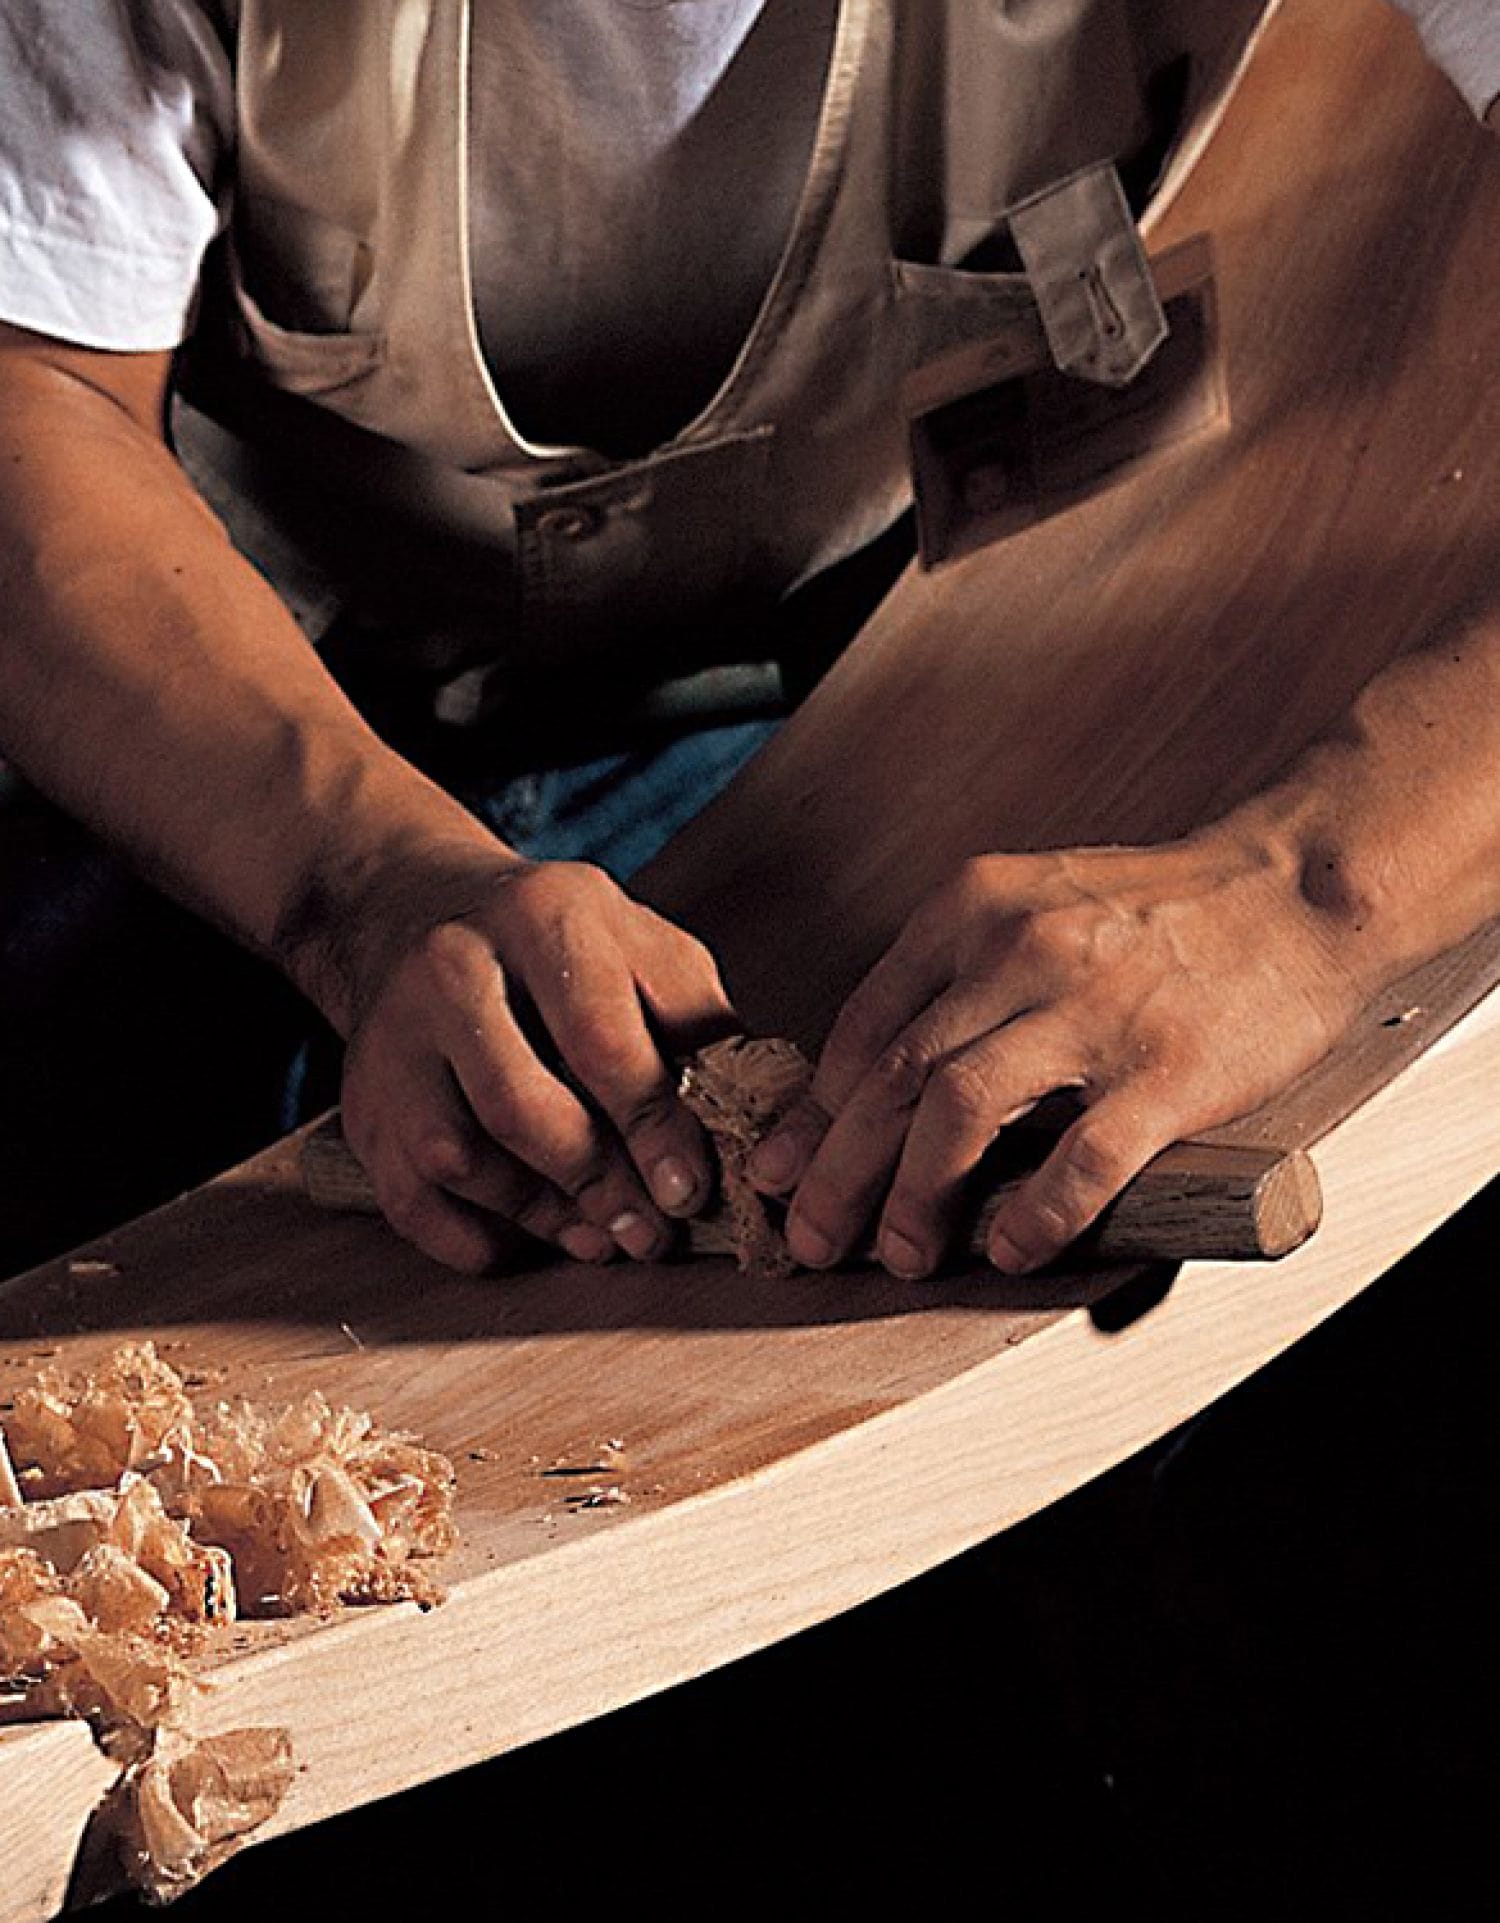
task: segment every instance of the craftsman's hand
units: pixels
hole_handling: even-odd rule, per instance
[[[1057,1256],[1153,1156],[1172,1142],[1255,1107],[1322,1056],[1364,1001],[1290,864],[1223,830],[1157,849],[1100,849],[975,859],[924,904],[842,1010],[817,1069],[809,1104],[761,1148],[751,1173],[767,1192],[795,1192],[789,1219],[790,1248],[800,1261],[818,1267],[846,1257],[879,1213],[879,1257],[894,1274],[916,1278],[934,1269],[954,1228],[962,1188],[1000,1132],[1050,1092],[1076,1089],[1084,1108],[1047,1159],[1004,1203],[989,1234],[988,1256],[1000,1270],[1024,1272]]]
[[[668,1217],[692,1214],[713,1190],[706,1139],[678,1099],[669,1059],[735,1027],[713,960],[698,942],[625,894],[597,868],[571,863],[532,864],[511,856],[462,869],[394,940],[387,937],[357,963],[343,1095],[344,1128],[392,1225],[434,1258],[454,1268],[478,1270],[494,1261],[509,1222],[583,1260],[606,1260],[619,1248],[638,1258],[661,1254],[671,1238]]]

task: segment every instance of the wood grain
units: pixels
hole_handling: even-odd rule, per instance
[[[80,1724],[56,1724],[0,1730],[0,1923],[30,1923],[30,1919],[50,1917],[64,1906],[76,1857],[90,1817],[115,1780],[118,1770],[99,1753],[88,1730]]]
[[[1150,1309],[1127,1318],[1113,1278],[1087,1271],[1007,1283],[975,1271],[921,1287],[868,1271],[750,1284],[721,1262],[526,1271],[481,1283],[445,1275],[372,1222],[314,1211],[285,1145],[91,1250],[94,1267],[59,1262],[0,1289],[0,1397],[43,1358],[83,1364],[123,1336],[148,1335],[231,1391],[287,1397],[315,1384],[427,1436],[459,1463],[462,1540],[445,1606],[352,1613],[328,1625],[241,1628],[215,1658],[207,1725],[285,1724],[304,1770],[272,1830],[290,1828],[535,1738],[731,1659],[898,1583],[1078,1486],[1210,1401],[1348,1300],[1500,1168],[1500,1012],[1488,939],[1437,967],[1411,1005],[1469,1012],[1421,1054],[1442,1020],[1377,1011],[1351,1055],[1261,1126],[1305,1131],[1327,1201],[1320,1234],[1273,1268],[1197,1263],[1155,1276]],[[1421,61],[1406,25],[1374,0],[1287,0],[1226,123],[1162,229],[1163,240],[1211,227],[1218,246],[1237,415],[1232,433],[994,551],[903,587],[794,723],[657,866],[649,891],[713,942],[749,1021],[811,1042],[915,901],[964,853],[1081,840],[1154,840],[1204,819],[1267,779],[1386,659],[1442,629],[1495,581],[1500,542],[1499,158]],[[55,1906],[99,1785],[82,1732],[37,1726],[0,1737],[0,1923],[35,1923]],[[592,1461],[603,1439],[624,1441],[618,1504],[574,1509],[546,1468]]]

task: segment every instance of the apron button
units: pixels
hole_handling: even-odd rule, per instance
[[[583,539],[594,532],[600,524],[601,517],[597,510],[582,505],[554,506],[537,515],[535,526],[540,533],[572,541]]]

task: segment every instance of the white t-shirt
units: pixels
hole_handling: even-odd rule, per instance
[[[732,342],[769,276],[807,149],[836,0],[769,0],[731,0],[478,0],[474,114],[487,139],[504,131],[507,168],[476,172],[477,293],[482,333],[521,423],[565,406],[555,369],[571,365],[582,404],[645,355],[652,314],[670,291],[704,303],[705,369]],[[225,218],[233,124],[233,84],[214,0],[0,0],[0,319],[86,345],[121,350],[172,348],[188,330],[203,253]],[[1495,0],[1398,0],[1478,113],[1500,95],[1500,4]],[[577,241],[603,228],[625,239],[611,255]],[[560,168],[556,136],[571,128],[567,165]],[[586,114],[560,111],[581,96]],[[692,271],[708,254],[713,272]]]
[[[1500,0],[1393,0],[1396,5],[1413,18],[1430,57],[1448,72],[1477,116],[1483,116],[1500,96]]]
[[[208,9],[197,0],[66,0],[0,0],[0,319],[88,346],[124,350],[172,348],[185,336],[204,251],[220,227],[224,205],[223,165],[234,110],[228,59]]]

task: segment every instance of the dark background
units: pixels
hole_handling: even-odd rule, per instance
[[[1347,1309],[1184,1431],[1006,1536],[855,1612],[703,1680],[477,1769],[240,1856],[172,1910],[175,1923],[224,1923],[231,1918],[468,1918],[516,1912],[607,1916],[622,1904],[670,1917],[732,1911],[1099,1917],[1129,1907],[1157,1917],[1500,1917],[1494,1639],[1500,1588],[1493,1488],[1498,1183]],[[123,1900],[95,1913],[113,1923],[141,1913]]]

